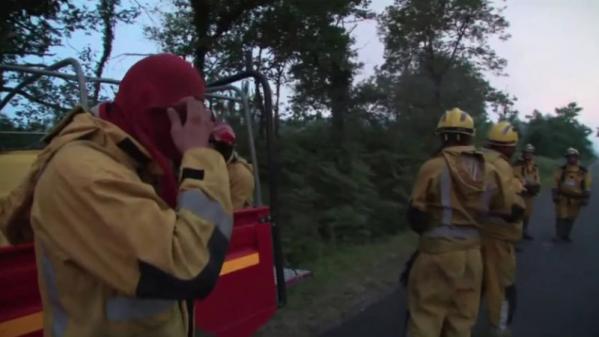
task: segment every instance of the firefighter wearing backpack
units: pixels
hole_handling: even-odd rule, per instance
[[[482,220],[482,254],[484,267],[483,288],[483,296],[486,302],[490,327],[491,336],[510,336],[509,326],[513,317],[516,298],[515,279],[516,267],[515,244],[521,239],[522,231],[522,219],[525,207],[524,201],[519,194],[523,191],[523,187],[519,179],[515,175],[510,160],[515,150],[518,139],[518,135],[511,124],[505,121],[501,121],[492,126],[489,132],[484,152],[485,160],[496,169],[503,183],[505,193],[513,197],[514,210],[511,217],[507,217],[491,213]]]
[[[566,160],[566,164],[559,169],[555,174],[555,187],[553,190],[553,200],[555,204],[556,212],[556,236],[555,241],[562,240],[569,243],[571,240],[570,236],[573,225],[579,213],[581,208],[587,205],[590,196],[591,182],[591,175],[586,168],[579,163],[580,154],[575,148],[569,148],[565,154]]]
[[[483,195],[487,195],[493,211],[507,215],[511,212],[511,205],[503,193],[505,189],[497,185],[501,182],[492,167],[485,165],[484,156],[473,147],[472,140],[475,131],[473,120],[465,111],[455,108],[444,113],[439,122],[436,131],[442,142],[442,149],[421,167],[414,185],[407,214],[410,227],[421,236],[418,251],[408,277],[408,306],[409,312],[408,335],[412,337],[451,336],[469,337],[478,314],[483,270],[480,248],[479,215],[486,211]]]
[[[513,168],[516,176],[521,181],[524,186],[524,191],[523,196],[526,206],[526,210],[523,221],[523,233],[522,238],[526,240],[531,240],[534,238],[530,235],[529,228],[529,222],[532,212],[534,199],[540,191],[540,177],[539,170],[534,160],[535,147],[531,144],[527,144],[523,149],[521,158],[515,163]]]
[[[227,165],[227,169],[229,174],[230,186],[230,191],[233,208],[235,210],[243,209],[252,205],[252,198],[255,186],[253,171],[253,167],[235,151],[236,135],[231,126],[227,123],[221,122],[216,125],[211,136],[210,141],[214,149],[221,153]]]

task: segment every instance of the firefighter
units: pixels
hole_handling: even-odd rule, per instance
[[[522,183],[524,187],[523,197],[526,205],[526,210],[523,222],[523,232],[522,239],[531,240],[534,238],[530,235],[529,226],[530,217],[532,214],[534,198],[537,196],[540,191],[540,177],[539,170],[534,160],[535,147],[531,144],[527,144],[523,149],[521,158],[515,163],[513,168],[516,176]]]
[[[473,120],[465,111],[455,108],[444,113],[439,122],[436,131],[442,142],[442,149],[421,167],[414,185],[407,214],[410,227],[420,235],[419,247],[408,277],[408,306],[409,312],[408,335],[412,337],[453,336],[468,337],[478,315],[483,271],[480,248],[479,217],[486,209],[484,195],[491,197],[491,208],[496,212],[508,215],[511,209],[501,194],[502,188],[497,187],[500,179],[485,165],[484,156],[473,147],[472,140],[475,131]]]
[[[211,137],[211,143],[215,149],[222,154],[227,164],[230,182],[230,192],[232,200],[233,209],[237,210],[252,206],[252,198],[254,191],[255,183],[253,173],[253,167],[235,151],[236,135],[230,125],[222,122],[216,125]]]
[[[494,336],[510,336],[509,326],[513,317],[515,306],[516,296],[515,279],[516,267],[515,244],[522,238],[522,219],[525,207],[524,200],[517,194],[522,193],[523,187],[515,175],[510,160],[515,151],[518,139],[518,134],[511,124],[505,121],[501,121],[491,126],[484,151],[485,160],[496,169],[506,189],[504,193],[511,195],[514,201],[514,216],[508,218],[491,214],[482,220],[482,253],[484,269],[483,286],[483,297],[485,298],[490,326],[490,333]]]
[[[570,234],[574,223],[579,213],[581,208],[587,205],[590,196],[591,182],[591,175],[586,168],[579,163],[580,154],[576,148],[569,148],[565,154],[566,164],[559,169],[555,174],[555,187],[553,190],[553,200],[555,204],[556,212],[556,236],[554,241],[560,241],[571,242]]]
[[[187,300],[207,296],[216,283],[232,230],[232,211],[226,165],[221,155],[209,146],[209,138],[214,126],[210,112],[202,103],[206,85],[198,72],[180,57],[168,53],[146,57],[131,67],[121,83],[114,101],[100,105],[98,118],[77,107],[50,136],[49,143],[39,156],[26,180],[3,200],[0,209],[0,227],[15,244],[32,225],[44,316],[44,332],[46,336],[171,336],[184,337],[192,333],[193,311],[189,311]]]

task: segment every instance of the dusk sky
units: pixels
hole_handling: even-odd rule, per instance
[[[517,96],[516,108],[520,111],[522,117],[537,109],[543,112],[553,112],[554,108],[576,100],[584,109],[581,114],[581,120],[594,130],[599,126],[599,51],[599,0],[508,0],[496,2],[507,6],[504,14],[510,25],[508,30],[512,37],[506,41],[494,41],[492,45],[500,56],[507,59],[506,77],[495,77],[489,74],[488,78],[495,87]],[[360,59],[365,65],[361,76],[372,75],[372,68],[383,63],[383,46],[377,35],[376,21],[361,24],[355,31],[356,45]],[[387,6],[392,4],[394,0],[372,0],[372,9],[379,13]],[[599,150],[599,138],[593,137],[595,147]]]
[[[522,116],[528,114],[535,108],[543,112],[552,112],[555,107],[564,105],[571,101],[577,101],[584,109],[581,120],[594,130],[599,124],[599,33],[599,0],[509,0],[496,2],[507,6],[505,16],[510,23],[509,32],[513,37],[507,41],[493,41],[492,45],[499,55],[507,59],[506,77],[495,77],[489,74],[488,77],[493,85],[518,97],[516,105]],[[159,17],[145,13],[140,16],[138,25],[132,26],[119,26],[116,33],[117,38],[114,45],[113,56],[106,69],[106,76],[120,79],[131,64],[140,58],[118,56],[124,53],[153,53],[159,51],[158,46],[143,36],[142,25],[159,22]],[[358,24],[354,32],[359,61],[365,64],[358,77],[358,81],[371,75],[375,66],[383,63],[383,46],[378,37],[375,19]],[[372,10],[379,13],[387,6],[392,4],[394,0],[373,0],[371,6]],[[72,47],[65,48],[61,53],[72,54],[81,39],[72,40]],[[148,0],[152,4],[160,3],[169,4],[165,0]],[[598,149],[598,138],[592,137]]]

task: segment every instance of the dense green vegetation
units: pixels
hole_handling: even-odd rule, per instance
[[[370,243],[403,230],[403,215],[416,169],[438,147],[434,132],[437,119],[444,110],[457,106],[471,113],[478,125],[477,141],[481,144],[491,119],[506,118],[517,124],[524,142],[536,145],[539,155],[558,159],[567,147],[576,146],[587,159],[593,156],[589,128],[577,121],[581,108],[575,102],[556,109],[555,115],[536,112],[525,118],[514,109],[514,97],[491,86],[484,74],[503,73],[506,62],[488,45],[489,38],[509,39],[507,22],[498,6],[490,0],[398,0],[378,16],[370,11],[366,0],[271,0],[249,1],[173,0],[169,11],[156,11],[162,20],[145,29],[147,35],[165,50],[187,57],[210,79],[250,68],[266,73],[274,90],[275,111],[281,170],[279,178],[281,195],[279,221],[282,228],[286,258],[292,264],[308,263],[347,245]],[[52,59],[48,52],[75,32],[92,32],[102,39],[77,55],[89,75],[101,75],[111,49],[116,23],[131,23],[140,12],[153,9],[140,7],[128,8],[116,0],[101,0],[85,4],[72,0],[49,0],[47,7],[29,8],[19,2],[11,2],[10,12],[30,14],[1,22],[0,37],[29,33],[18,27],[36,24],[49,38],[16,45],[1,42],[0,61],[17,62],[47,62]],[[21,92],[9,115],[0,116],[0,129],[5,130],[46,130],[75,102],[76,92],[73,87],[58,81],[45,80]],[[351,30],[354,24],[374,18],[378,19],[380,39],[385,43],[385,61],[371,78],[358,83],[354,77],[361,66],[356,60]],[[261,90],[247,82],[246,89],[253,99],[251,122],[256,130],[263,184],[269,181],[265,166]],[[244,140],[243,122],[235,116],[236,106],[214,105],[213,109],[228,118]],[[21,77],[3,72],[1,92],[6,92]],[[6,135],[0,141],[2,145],[24,143],[15,136]],[[288,104],[282,105],[282,88],[290,88],[292,93]],[[111,95],[90,86],[93,100]],[[247,154],[245,141],[241,141],[240,150]],[[63,27],[58,31],[47,28],[53,26]]]

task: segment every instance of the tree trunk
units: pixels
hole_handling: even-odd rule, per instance
[[[99,7],[100,14],[103,22],[103,48],[101,57],[96,66],[95,75],[98,78],[102,77],[103,71],[106,63],[112,52],[112,45],[114,38],[114,30],[113,30],[115,22],[114,18],[116,3],[114,0],[101,0]],[[98,102],[101,86],[101,82],[96,82],[94,85],[94,92],[92,97],[95,102]]]
[[[194,67],[204,75],[205,71],[206,56],[211,46],[211,38],[209,34],[210,18],[211,13],[210,2],[209,0],[190,0],[190,3],[193,10],[193,19],[198,37],[194,52]]]
[[[260,113],[259,118],[259,136],[262,137],[264,136],[265,128],[264,128],[266,121],[265,110],[263,98],[262,93],[260,87],[260,83],[256,78],[254,82],[255,90],[255,94],[254,101],[257,108]],[[255,70],[259,73],[261,70],[263,48],[259,48]],[[251,67],[247,70],[252,70],[252,58],[251,53],[249,53],[248,63]]]
[[[331,108],[333,132],[341,142],[345,142],[345,124],[346,114],[348,113],[350,96],[349,94],[352,76],[351,71],[344,69],[340,64],[336,63],[333,67],[330,78],[331,82],[329,93]]]
[[[349,149],[349,144],[347,136],[346,123],[347,116],[349,111],[350,93],[352,74],[350,70],[344,68],[340,63],[335,63],[333,66],[330,79],[331,83],[329,94],[332,119],[332,139],[339,149],[336,161],[340,172],[347,173],[351,172],[352,168],[351,152]]]
[[[441,97],[442,93],[441,94],[442,88],[442,83],[443,77],[435,74],[432,76],[433,84],[433,90],[434,98],[433,96],[434,102],[434,108],[438,110],[440,114],[443,109]]]
[[[276,137],[280,136],[279,135],[280,119],[280,99],[282,80],[283,73],[285,69],[285,64],[284,64],[277,70],[276,85],[276,89],[275,93],[276,97],[274,108],[274,132]]]

